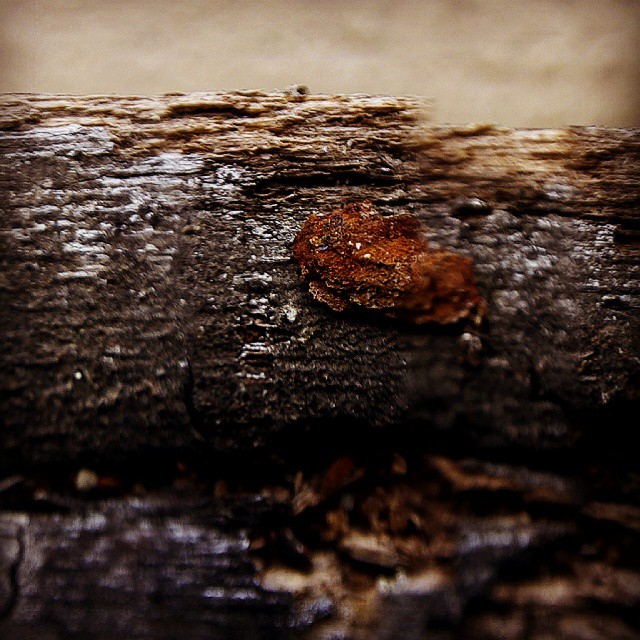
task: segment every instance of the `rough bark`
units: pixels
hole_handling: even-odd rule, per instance
[[[298,634],[357,637],[421,637],[438,629],[443,637],[638,637],[638,475],[632,443],[640,375],[639,224],[640,133],[632,131],[579,127],[540,131],[512,130],[492,125],[444,126],[427,122],[422,102],[410,98],[313,96],[292,92],[171,95],[155,98],[4,96],[1,114],[0,428],[3,476],[0,528],[0,609],[5,630],[48,637],[276,637]],[[342,203],[368,199],[384,214],[410,213],[422,222],[428,241],[472,257],[488,315],[482,327],[416,328],[367,311],[338,314],[311,299],[291,254],[292,239],[310,214],[328,212]],[[73,498],[73,474],[81,465],[98,467],[102,478],[127,475],[99,483],[92,498],[109,486],[125,496],[135,487],[176,482],[172,464],[186,460],[200,480],[183,495],[172,492],[105,502]],[[229,484],[230,498],[210,498],[221,482]],[[115,616],[124,621],[104,629]]]

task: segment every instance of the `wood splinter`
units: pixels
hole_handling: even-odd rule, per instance
[[[472,259],[429,244],[421,233],[419,220],[408,214],[382,216],[369,201],[349,204],[326,215],[311,214],[294,240],[293,252],[300,265],[303,277],[309,281],[309,290],[313,297],[338,312],[357,307],[379,310],[387,315],[420,325],[427,323],[449,324],[469,319],[479,323],[485,312],[485,304],[477,289]]]

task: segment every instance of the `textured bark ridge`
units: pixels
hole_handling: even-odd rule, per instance
[[[640,606],[638,474],[632,444],[640,381],[639,234],[640,133],[581,126],[555,130],[515,130],[492,125],[446,126],[428,123],[421,100],[395,97],[318,96],[294,91],[175,95],[154,98],[4,95],[0,112],[0,507],[0,630],[16,637],[288,637],[372,637],[441,638],[636,637]],[[309,216],[328,214],[354,202],[369,202],[385,220],[416,219],[428,245],[443,248],[473,268],[484,321],[443,324],[402,322],[352,306],[339,313],[312,298],[292,248]],[[81,465],[99,471],[90,484],[74,480]]]

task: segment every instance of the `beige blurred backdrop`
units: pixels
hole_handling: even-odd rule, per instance
[[[26,92],[148,94],[177,91],[285,88],[294,83],[307,85],[313,93],[419,94],[434,99],[433,119],[444,122],[489,121],[521,126],[550,126],[573,124],[640,126],[640,2],[632,0],[450,0],[340,1],[266,0],[262,2],[215,0],[0,0],[0,92]]]

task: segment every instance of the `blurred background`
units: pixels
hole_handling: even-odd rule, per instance
[[[282,89],[293,83],[307,85],[312,93],[421,94],[433,100],[433,119],[453,123],[487,121],[519,126],[557,126],[567,124],[591,124],[626,127],[640,125],[640,2],[636,0],[385,0],[266,0],[262,2],[215,0],[0,0],[0,92],[25,92],[148,94],[176,91],[251,89]]]

